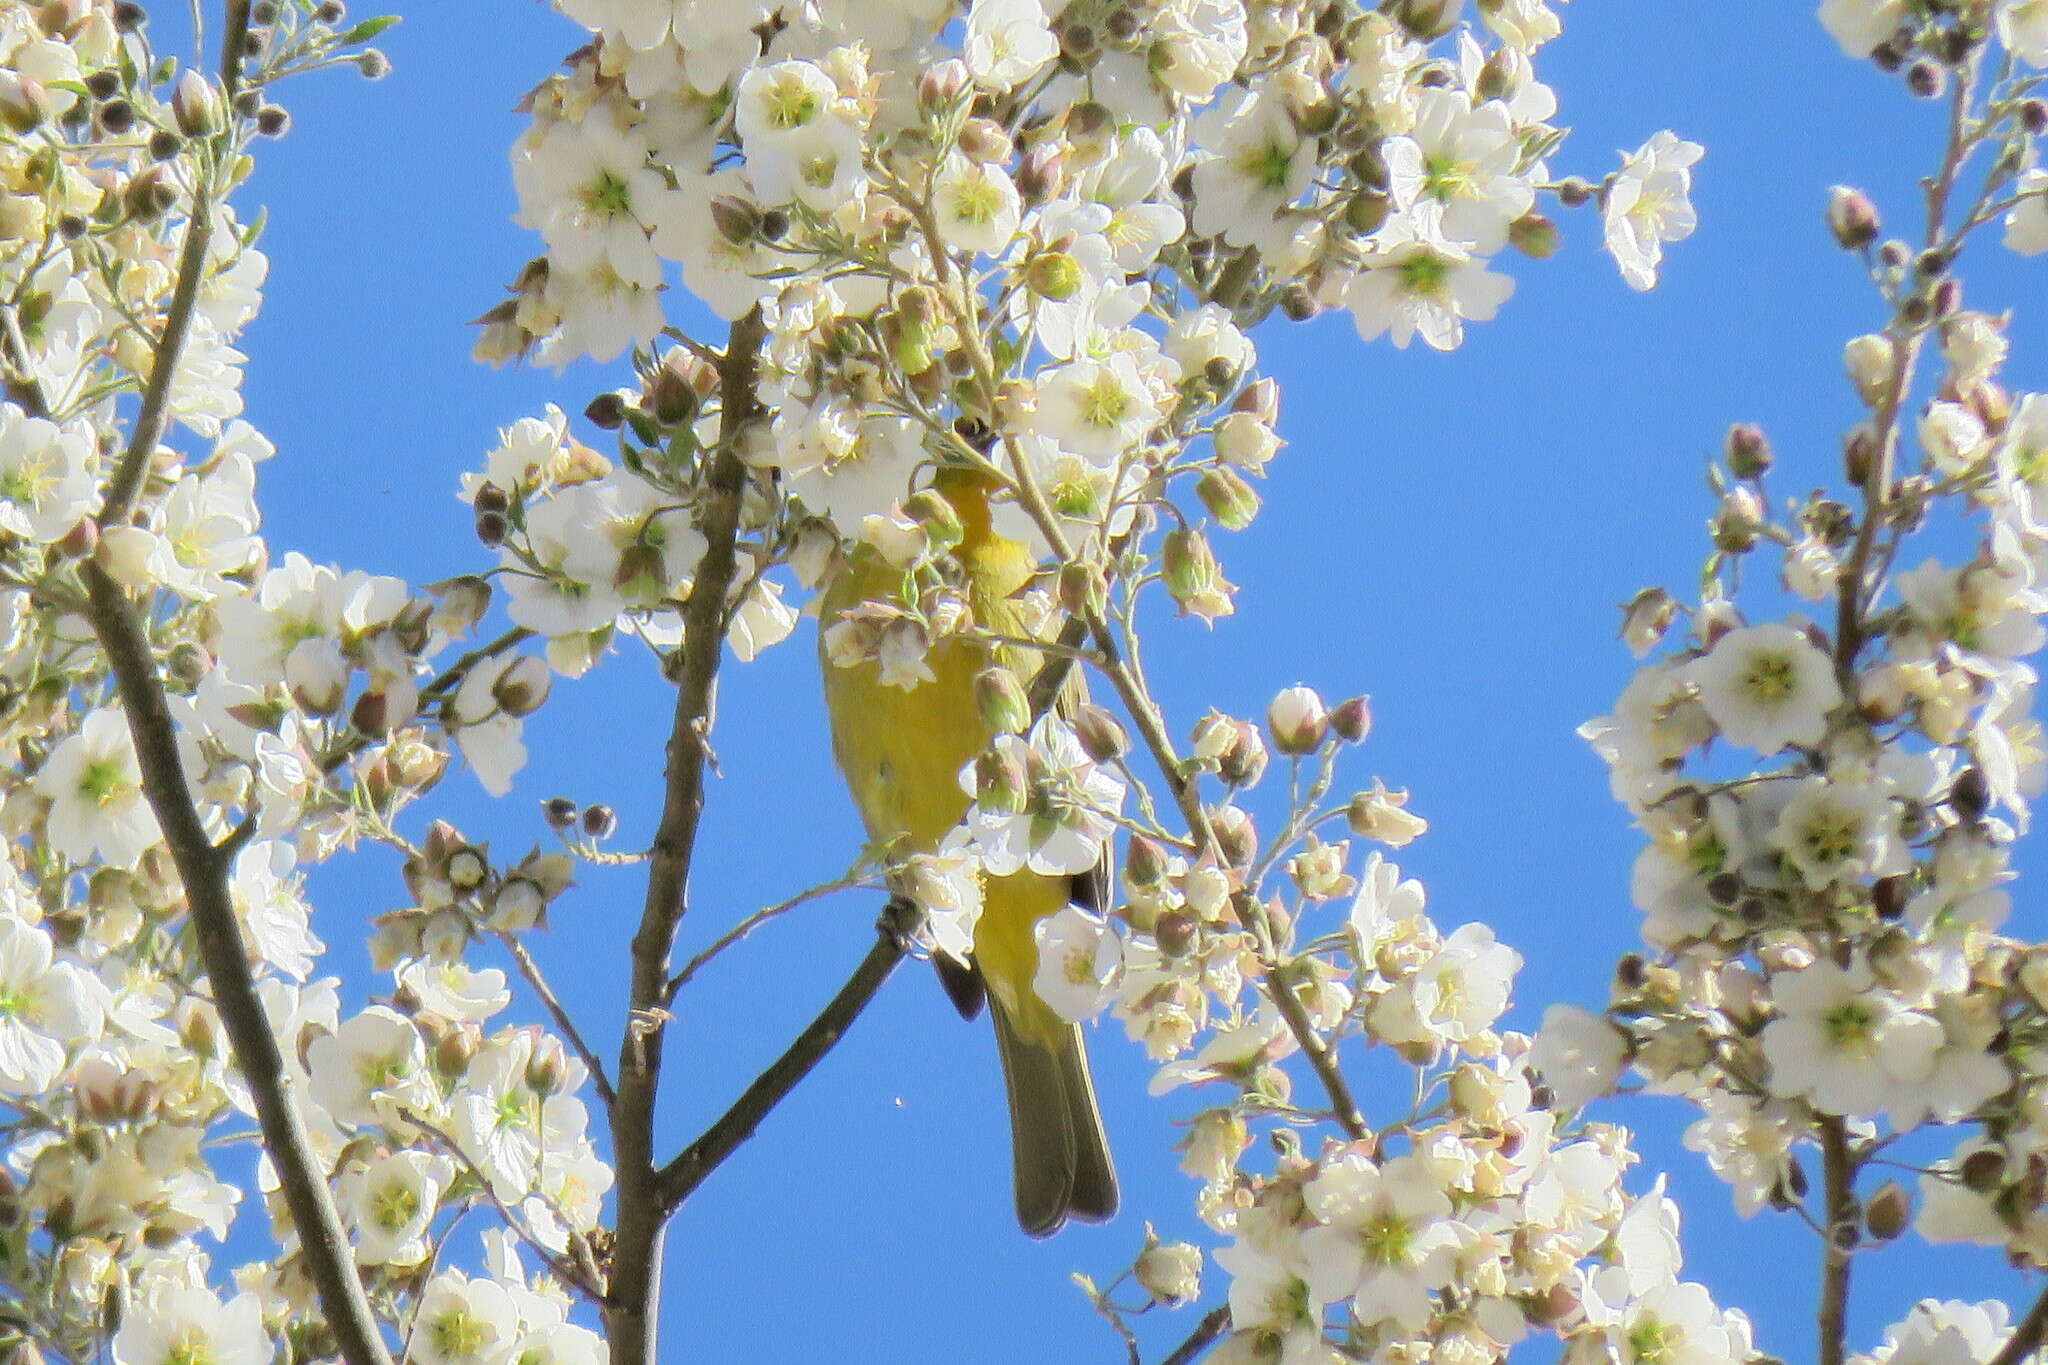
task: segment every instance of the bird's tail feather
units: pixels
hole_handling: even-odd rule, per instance
[[[1116,1213],[1118,1190],[1079,1028],[1068,1024],[1051,1045],[1019,1031],[999,997],[991,995],[990,1003],[1005,1079],[1012,1129],[1016,1210],[1022,1230],[1033,1237],[1051,1236],[1070,1217],[1089,1222],[1105,1221]]]

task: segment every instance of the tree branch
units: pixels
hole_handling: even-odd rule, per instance
[[[653,842],[641,921],[632,942],[629,1013],[619,1059],[612,1123],[618,1213],[611,1278],[605,1309],[612,1365],[650,1365],[655,1360],[660,1241],[667,1216],[653,1159],[653,1127],[666,1018],[664,1006],[675,934],[685,912],[687,888],[701,812],[715,679],[723,651],[725,603],[738,569],[736,544],[746,470],[735,448],[740,431],[756,414],[755,377],[765,327],[758,307],[731,325],[719,368],[721,398],[720,437],[704,491],[701,531],[708,543],[685,604],[677,698],[669,737],[663,808]]]
[[[216,1008],[256,1107],[265,1147],[273,1162],[323,1311],[348,1365],[389,1365],[389,1359],[327,1184],[294,1101],[278,1041],[257,994],[246,946],[228,889],[230,856],[215,848],[193,802],[179,754],[175,728],[148,639],[122,589],[97,565],[87,564],[84,575],[90,596],[90,619],[109,662],[134,742],[145,792],[182,881],[189,914]]]
[[[249,956],[227,884],[235,843],[216,849],[194,804],[179,755],[176,730],[141,617],[116,581],[90,562],[83,571],[92,626],[109,662],[136,751],[143,787],[180,877],[199,953],[235,1063],[251,1092],[267,1153],[271,1157],[324,1316],[348,1365],[390,1365],[386,1350],[328,1186],[292,1097],[279,1043],[255,989]],[[168,424],[170,390],[186,344],[206,270],[213,223],[213,186],[203,171],[193,191],[174,284],[127,449],[118,463],[95,521],[103,527],[127,522],[139,497],[152,456]],[[221,49],[222,108],[230,120],[251,16],[248,0],[228,0]],[[232,154],[234,124],[223,135]]]
[[[616,1103],[616,1093],[601,1061],[586,1042],[533,959],[515,935],[500,931],[496,936],[513,958],[520,973],[555,1023],[570,1046],[589,1071],[593,1086],[608,1109]]]
[[[1216,1307],[1203,1317],[1192,1332],[1175,1350],[1162,1360],[1161,1365],[1191,1365],[1231,1329],[1230,1311],[1227,1304]]]
[[[909,935],[885,916],[877,942],[844,986],[818,1016],[709,1128],[662,1169],[657,1177],[664,1218],[687,1199],[717,1167],[753,1135],[763,1118],[774,1109],[840,1040],[898,966],[908,947]]]
[[[1853,1191],[1854,1166],[1843,1119],[1828,1114],[1819,1120],[1823,1158],[1823,1199],[1826,1213],[1821,1292],[1817,1315],[1819,1337],[1817,1365],[1842,1365],[1845,1355],[1846,1319],[1852,1251],[1850,1241],[1857,1227],[1857,1213]]]
[[[1987,1365],[2018,1365],[2042,1345],[2044,1338],[2048,1333],[2048,1290],[2044,1290],[2015,1328],[2012,1335]]]

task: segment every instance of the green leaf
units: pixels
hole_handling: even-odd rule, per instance
[[[340,36],[339,41],[343,46],[367,42],[400,22],[400,15],[386,15],[363,20],[350,28]]]

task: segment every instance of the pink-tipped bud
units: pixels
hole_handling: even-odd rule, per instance
[[[1328,730],[1329,716],[1323,701],[1314,690],[1304,686],[1295,686],[1283,690],[1275,696],[1267,711],[1267,727],[1277,751],[1289,756],[1299,756],[1314,752],[1321,745]]]
[[[1362,695],[1347,699],[1331,710],[1329,721],[1331,730],[1347,743],[1359,743],[1366,739],[1371,729],[1371,712],[1368,698]]]
[[[972,85],[971,75],[965,63],[956,57],[935,64],[925,70],[917,82],[918,111],[927,118],[941,117],[950,112]]]
[[[1840,185],[1830,188],[1826,215],[1829,231],[1844,250],[1862,250],[1876,240],[1881,231],[1880,215],[1871,200],[1860,190]]]

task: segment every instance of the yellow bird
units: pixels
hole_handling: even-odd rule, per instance
[[[1079,1029],[1053,1011],[1033,990],[1037,959],[1034,925],[1074,900],[1100,908],[1107,869],[1076,877],[1035,875],[1028,870],[984,881],[983,907],[973,941],[973,966],[988,997],[1006,1083],[1012,1130],[1016,1210],[1023,1231],[1035,1237],[1053,1234],[1069,1219],[1104,1221],[1117,1210],[1118,1190]],[[882,683],[874,661],[839,668],[823,653],[822,632],[862,600],[887,599],[902,575],[865,546],[853,554],[821,602],[821,660],[835,756],[872,840],[895,841],[907,852],[931,852],[961,822],[969,802],[958,776],[992,741],[975,699],[974,678],[993,661],[984,645],[956,636],[929,651],[932,678],[909,690]],[[992,633],[1020,637],[1026,633],[1014,598],[1034,570],[1029,550],[992,530],[986,478],[965,470],[942,469],[934,484],[959,517],[965,534],[951,552],[963,572],[975,620]],[[1027,681],[1036,667],[1035,657],[998,649],[996,656]],[[976,1012],[973,986],[949,979],[947,988],[966,1015]],[[1079,674],[1074,673],[1060,698],[1063,711],[1078,697]]]

